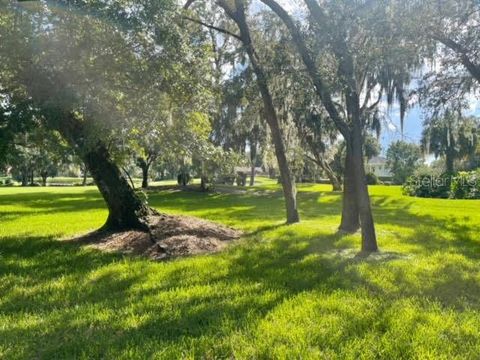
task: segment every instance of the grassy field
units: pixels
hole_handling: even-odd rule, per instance
[[[150,193],[150,204],[162,211],[193,215],[224,223],[245,230],[246,236],[223,253],[156,263],[142,259],[99,252],[60,240],[100,227],[106,216],[103,202],[94,188],[0,188],[0,359],[115,359],[178,358],[381,359],[477,359],[480,353],[480,201],[416,199],[402,196],[400,187],[371,187],[381,254],[367,258],[355,257],[360,240],[358,235],[344,236],[335,233],[339,220],[340,196],[324,185],[301,185],[298,194],[303,223],[292,226],[283,226],[283,202],[276,184],[266,182],[243,194],[228,188],[220,195],[169,191]]]

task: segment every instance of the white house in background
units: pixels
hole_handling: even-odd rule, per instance
[[[371,173],[375,174],[378,178],[391,178],[393,175],[390,171],[387,166],[387,162],[386,158],[378,156],[374,157],[367,162],[366,169],[367,173]]]

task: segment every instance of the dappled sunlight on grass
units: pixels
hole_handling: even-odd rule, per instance
[[[284,211],[280,188],[272,181],[267,181],[245,192],[206,194],[194,192],[163,191],[149,193],[150,204],[163,212],[188,214],[214,220],[245,230],[246,235],[221,253],[156,263],[144,259],[101,252],[58,240],[97,228],[105,221],[106,212],[102,201],[94,188],[0,189],[0,358],[113,358],[117,359],[172,358],[400,358],[475,358],[480,352],[480,246],[478,235],[480,224],[479,201],[457,201],[402,197],[400,188],[383,186],[371,187],[372,199],[382,255],[367,257],[356,256],[360,241],[359,234],[345,236],[337,233],[341,203],[341,194],[330,192],[330,186],[300,184],[298,193],[302,224],[284,226]]]

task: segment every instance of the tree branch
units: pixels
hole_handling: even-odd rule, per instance
[[[312,162],[323,168],[321,163],[318,160],[311,156],[307,154],[305,154],[306,158]]]
[[[475,80],[480,83],[480,65],[475,64],[468,56],[468,50],[464,48],[461,44],[458,43],[453,40],[438,34],[432,34],[431,36],[433,39],[438,41],[455,52],[460,55],[460,59],[462,63],[466,68]]]
[[[184,15],[183,18],[190,21],[219,32],[232,37],[236,38],[236,39],[241,41],[242,40],[240,36],[234,33],[222,28],[217,27],[213,25],[208,24],[200,20]]]
[[[187,10],[192,5],[195,0],[188,0],[184,6],[183,9]]]

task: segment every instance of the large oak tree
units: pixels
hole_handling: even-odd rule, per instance
[[[163,0],[147,6],[131,7],[121,2],[83,2],[79,1],[63,3],[59,6],[38,2],[18,4],[12,1],[3,0],[0,12],[0,86],[7,102],[15,109],[25,102],[35,118],[60,133],[85,163],[108,206],[109,214],[105,227],[112,229],[133,228],[148,230],[148,217],[156,213],[131,187],[114,159],[115,147],[119,144],[118,131],[129,126],[129,114],[143,103],[147,93],[150,100],[166,92],[173,94],[180,98],[191,99],[193,94],[201,93],[201,83],[195,75],[206,75],[201,65],[203,59],[201,38],[196,41],[186,34],[179,34],[182,30],[169,22],[175,17],[177,8],[173,1]],[[199,44],[192,50],[189,44]]]

